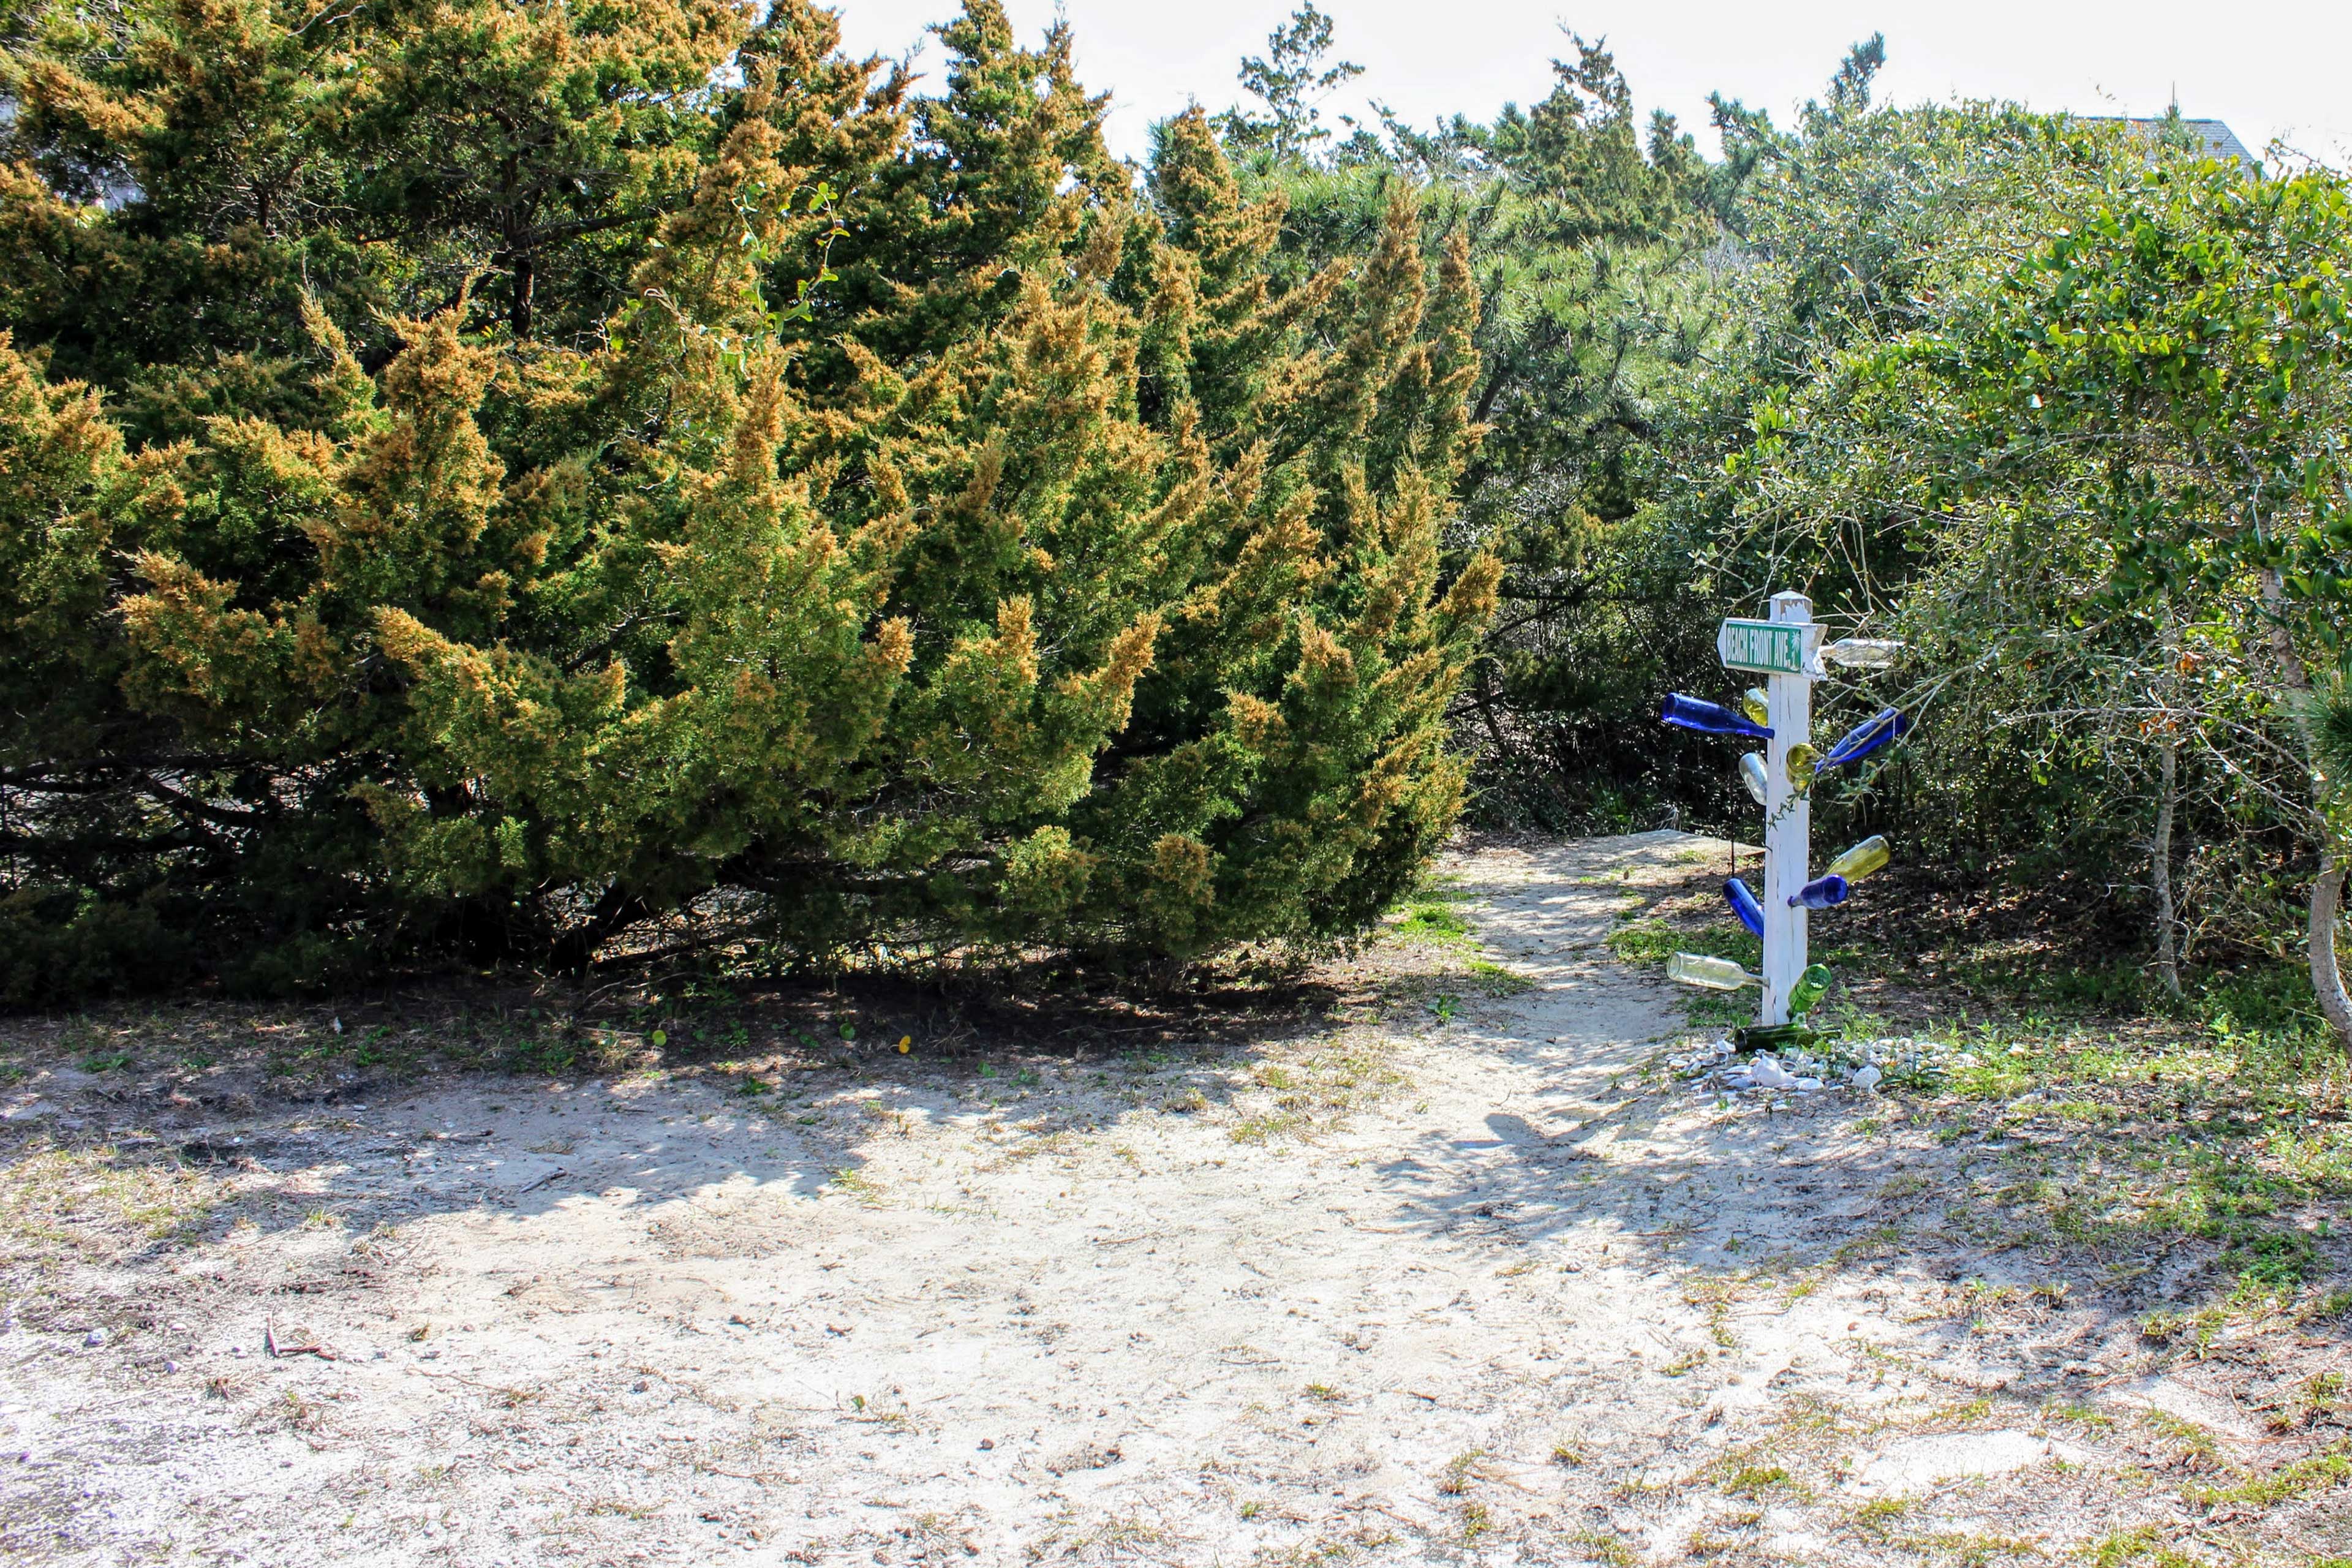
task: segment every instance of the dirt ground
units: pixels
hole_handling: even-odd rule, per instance
[[[1691,875],[1721,844],[1658,834],[1468,854],[1448,868],[1478,951],[1381,984],[1382,948],[1357,963],[1360,1002],[1312,1032],[1253,1046],[954,1060],[861,1048],[856,1067],[772,1084],[712,1072],[442,1079],[326,1108],[255,1100],[248,1114],[108,1100],[99,1077],[59,1062],[6,1088],[16,1215],[0,1362],[0,1540],[16,1561],[73,1563],[2313,1563],[2352,1554],[2352,1459],[2307,1427],[2283,1435],[2252,1413],[2237,1362],[2164,1349],[2093,1278],[2062,1281],[2032,1247],[1988,1247],[1950,1198],[2017,1147],[1852,1090],[1725,1100],[1655,1072],[1685,1026],[1679,998],[1601,945],[1633,894]],[[2341,1386],[2339,1321],[2264,1330],[2312,1387]],[[107,1247],[75,1240],[99,1209],[157,1238]]]

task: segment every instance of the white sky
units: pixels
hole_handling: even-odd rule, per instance
[[[1795,105],[1818,95],[1851,43],[1883,30],[1890,58],[1877,87],[1881,100],[1906,103],[1958,97],[2014,99],[2040,110],[2158,115],[2175,96],[2189,117],[2223,119],[2259,157],[2272,138],[2340,167],[2352,161],[2352,0],[2242,0],[2221,5],[2166,0],[1320,0],[1337,25],[1337,56],[1364,65],[1367,73],[1323,106],[1328,119],[1378,98],[1417,126],[1457,110],[1483,119],[1507,100],[1528,104],[1549,91],[1551,58],[1570,53],[1559,26],[1608,40],[1644,115],[1657,106],[1675,113],[1712,156],[1717,147],[1706,124],[1706,95],[1715,89],[1769,110],[1785,126]],[[1108,134],[1117,152],[1140,154],[1148,125],[1197,100],[1213,110],[1235,101],[1238,58],[1265,52],[1265,35],[1289,15],[1294,0],[1004,0],[1014,23],[1032,39],[1062,10],[1073,24],[1081,80],[1115,97]],[[841,11],[846,46],[855,52],[916,56],[935,76],[940,51],[921,29],[957,12],[957,0],[827,0]]]

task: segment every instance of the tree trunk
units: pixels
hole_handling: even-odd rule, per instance
[[[2168,996],[2177,1001],[2183,994],[2179,970],[2177,916],[2171,876],[2172,841],[2179,792],[2179,736],[2176,695],[2181,654],[2181,633],[2168,604],[2160,645],[2160,664],[2155,692],[2162,708],[2158,720],[2158,795],[2150,860],[2151,890],[2156,903],[2156,971]]]
[[[510,308],[510,324],[514,336],[519,340],[529,339],[532,331],[535,279],[534,258],[528,250],[517,250],[512,266],[513,296]]]
[[[2178,789],[2178,739],[2168,731],[2159,747],[2159,793],[2151,856],[2151,885],[2155,899],[2157,932],[2156,963],[2158,978],[2168,996],[2178,1001],[2182,995],[2176,932],[2177,921],[2170,869],[2173,831]]]
[[[2347,868],[2332,852],[2324,854],[2311,896],[2307,945],[2312,983],[2323,1014],[2346,1049],[2352,1052],[2352,998],[2347,998],[2337,961],[2334,934]]]
[[[2336,929],[2347,868],[2325,837],[2329,831],[2323,821],[2320,868],[2310,892],[2306,960],[2315,998],[2341,1048],[2352,1055],[2352,997],[2347,994],[2336,949]],[[2264,603],[2271,618],[2272,642],[2283,682],[2300,698],[2312,689],[2307,669],[2295,648],[2281,614],[2284,595],[2283,577],[2276,568],[2264,568],[2262,580]],[[2309,749],[2309,718],[2299,706],[2295,714]]]

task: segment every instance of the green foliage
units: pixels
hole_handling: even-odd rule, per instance
[[[1459,807],[1466,768],[1447,744],[1446,711],[1492,609],[1495,560],[1440,548],[1468,431],[1478,300],[1461,241],[1429,255],[1402,192],[1360,254],[1294,283],[1274,263],[1280,201],[1248,199],[1201,114],[1171,124],[1142,194],[1100,144],[1102,105],[1074,82],[1066,29],[1024,50],[992,0],[938,29],[950,58],[941,97],[838,53],[829,14],[787,0],[755,26],[740,8],[690,1],[614,13],[482,5],[354,14],[312,28],[291,11],[124,11],[107,37],[46,11],[11,55],[0,247],[26,258],[0,298],[0,650],[13,942],[5,986],[18,998],[209,968],[253,990],[329,984],[410,955],[579,966],[647,923],[694,910],[782,967],[877,955],[1065,947],[1155,968],[1241,940],[1328,937],[1364,929],[1413,880]],[[183,90],[188,79],[262,70],[271,92],[230,101]],[[130,310],[115,281],[175,259],[168,290]],[[255,205],[265,153],[289,195]]]
[[[1279,158],[1302,156],[1331,135],[1320,123],[1319,102],[1361,72],[1363,68],[1345,60],[1324,64],[1335,39],[1332,21],[1308,0],[1268,37],[1268,56],[1244,58],[1239,74],[1244,90],[1265,106],[1263,115],[1234,109],[1218,117],[1219,132],[1235,147],[1265,147]]]
[[[1801,563],[1834,593],[1910,642],[1930,724],[1879,793],[1888,811],[1920,822],[1928,849],[1979,854],[2042,840],[2048,871],[2067,861],[2144,884],[2153,824],[2188,847],[2165,850],[2187,941],[2240,955],[2291,956],[2305,847],[2339,835],[2327,779],[2338,697],[2324,671],[2337,659],[2351,537],[2338,439],[2352,369],[2342,330],[2348,305],[2334,263],[2352,234],[2342,180],[2320,171],[2272,180],[2095,129],[2051,124],[2007,211],[1980,219],[1970,243],[1928,253],[1911,285],[1911,321],[1816,353],[1806,384],[1759,405],[1756,441],[1736,462],[1750,489],[1745,549]]]
[[[1480,435],[1463,478],[1457,549],[1492,548],[1506,563],[1499,625],[1464,701],[1464,739],[1478,748],[1494,813],[1523,813],[1554,825],[1603,819],[1608,801],[1654,780],[1649,762],[1596,742],[1618,729],[1612,710],[1625,703],[1647,710],[1668,663],[1696,645],[1705,605],[1689,610],[1687,553],[1626,524],[1648,483],[1661,407],[1719,346],[1708,256],[1717,240],[1707,168],[1667,116],[1639,124],[1625,79],[1604,47],[1570,37],[1574,58],[1555,62],[1555,89],[1531,109],[1508,108],[1486,124],[1458,118],[1425,132],[1385,118],[1379,135],[1362,128],[1319,162],[1249,153],[1244,166],[1288,205],[1279,267],[1302,283],[1364,247],[1399,187],[1415,191],[1426,236],[1463,235],[1484,309],[1475,331],[1480,360],[1469,414]]]

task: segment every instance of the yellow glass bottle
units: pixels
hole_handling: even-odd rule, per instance
[[[1786,766],[1791,786],[1800,793],[1810,791],[1816,775],[1820,754],[1811,744],[1801,742],[1791,746],[1788,752]]]
[[[1856,881],[1886,866],[1890,859],[1890,847],[1884,836],[1872,836],[1845,849],[1830,863],[1826,872],[1843,877],[1849,882]]]

